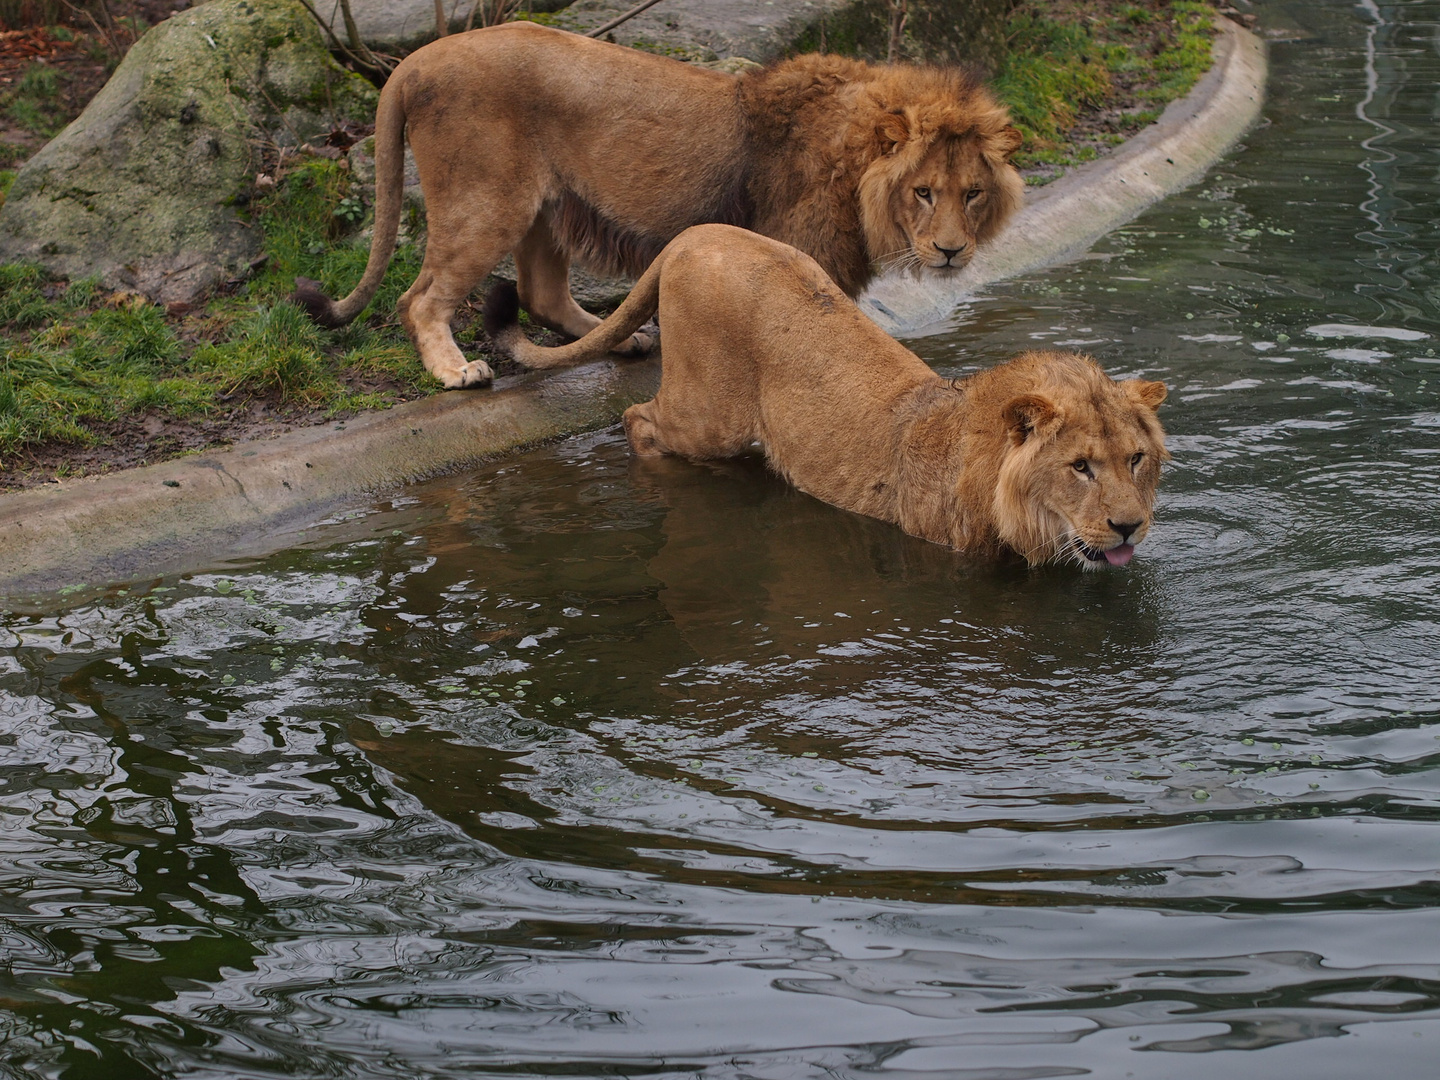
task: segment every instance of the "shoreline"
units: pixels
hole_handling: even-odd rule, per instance
[[[535,445],[607,426],[630,404],[650,398],[659,384],[659,359],[606,361],[554,373],[527,373],[498,380],[493,390],[454,391],[346,420],[146,466],[0,495],[0,597],[15,604],[65,590],[68,596],[128,581],[188,571],[227,555],[276,549],[322,519],[381,493]],[[1251,126],[1260,113],[1266,69],[1264,43],[1255,35],[1221,18],[1212,68],[1186,96],[1170,104],[1158,120],[1105,157],[1076,168],[1052,184],[1027,191],[1027,200],[1000,245],[982,254],[951,283],[881,280],[859,298],[862,309],[895,337],[915,336],[948,317],[961,300],[987,284],[1075,257],[1104,235],[1168,195],[1198,180]]]

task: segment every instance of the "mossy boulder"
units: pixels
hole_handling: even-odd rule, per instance
[[[175,16],[146,33],[82,114],[23,167],[0,210],[0,261],[31,260],[67,277],[99,276],[108,287],[133,289],[161,301],[188,300],[222,280],[244,274],[261,249],[262,236],[243,211],[264,149],[321,138],[341,121],[372,119],[377,95],[371,84],[335,64],[312,17],[294,0],[214,0]]]

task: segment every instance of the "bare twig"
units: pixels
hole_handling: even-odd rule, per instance
[[[339,0],[347,26],[347,36],[352,36],[352,40],[359,43],[359,55],[341,42],[328,22],[322,18],[308,0],[299,0],[319,25],[330,40],[334,50],[339,52],[357,67],[387,76],[394,67],[359,41],[359,35],[349,8],[348,0]]]
[[[349,0],[339,0],[339,5],[350,48],[359,52],[363,46],[353,14]]]
[[[99,0],[98,6],[104,19],[104,22],[112,37],[118,41],[118,36],[115,27],[114,20],[109,9],[108,3],[104,0]]]
[[[88,8],[82,4],[73,3],[69,0],[60,0],[73,15],[83,15],[97,33],[104,41],[107,47],[117,59],[123,57],[125,50],[114,33],[113,21],[109,17],[108,9],[102,7],[102,13],[106,18],[106,25],[102,26]]]
[[[434,0],[434,5],[437,39],[448,35],[448,20],[444,8],[444,0]]]
[[[597,28],[586,33],[586,37],[597,38],[660,2],[660,0],[644,0],[642,2],[611,21]]]
[[[473,29],[478,14],[481,27],[496,26],[507,22],[519,7],[523,0],[475,0],[467,20],[465,30]]]
[[[908,0],[887,0],[890,11],[890,28],[887,61],[893,64],[899,61],[904,30],[908,17]]]

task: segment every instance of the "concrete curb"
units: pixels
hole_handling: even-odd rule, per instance
[[[602,363],[547,375],[529,374],[499,381],[494,392],[454,392],[346,421],[156,465],[0,496],[0,595],[13,603],[83,584],[137,580],[197,568],[224,552],[274,550],[335,511],[374,494],[532,445],[612,424],[627,405],[652,397],[659,383],[659,361]],[[1000,248],[982,257],[944,289],[913,281],[881,283],[862,297],[862,305],[889,331],[900,335],[945,318],[966,295],[987,283],[1072,257],[1164,196],[1198,179],[1256,119],[1262,100],[1266,59],[1261,41],[1222,19],[1215,64],[1188,97],[1172,104],[1157,122],[1115,154],[1087,165],[1035,193]]]
[[[544,376],[532,373],[501,380],[494,391],[456,391],[339,423],[299,430],[273,440],[242,443],[223,450],[0,497],[0,596],[15,601],[85,584],[138,580],[196,568],[218,552],[271,551],[301,530],[370,495],[470,465],[499,454],[612,423],[627,405],[652,398],[659,385],[659,361],[649,359],[637,362],[593,364]]]
[[[1264,41],[1223,17],[1217,19],[1220,30],[1214,45],[1214,64],[1187,96],[1171,103],[1155,123],[1108,156],[1088,163],[1029,195],[1025,206],[996,246],[978,255],[963,272],[945,283],[890,276],[877,282],[860,298],[861,307],[890,334],[901,338],[947,318],[962,301],[986,285],[1076,257],[1104,235],[1132,219],[1159,200],[1197,181],[1257,120],[1262,106],[1267,65]]]

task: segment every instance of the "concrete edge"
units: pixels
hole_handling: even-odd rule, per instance
[[[453,392],[360,417],[155,465],[0,496],[0,598],[12,605],[93,583],[123,582],[197,569],[223,552],[272,550],[337,510],[379,493],[526,447],[612,424],[627,405],[652,397],[659,385],[659,362],[606,362],[546,375],[534,373],[501,380],[493,392]],[[1112,155],[1085,165],[1035,193],[1001,243],[943,288],[912,280],[881,282],[860,299],[865,311],[897,337],[943,319],[980,286],[1076,256],[1107,232],[1204,174],[1257,118],[1263,99],[1266,51],[1257,37],[1222,18],[1213,67],[1188,96],[1169,105],[1159,120]]]
[[[367,497],[515,450],[612,424],[627,405],[652,398],[659,385],[659,361],[651,359],[626,363],[596,363],[543,376],[532,373],[501,380],[495,391],[455,391],[380,412],[157,464],[0,496],[0,597],[15,603],[87,585],[131,581],[194,569],[224,552],[273,550],[305,528]]]
[[[912,335],[947,318],[962,302],[986,285],[1077,257],[1101,237],[1129,221],[1161,199],[1196,182],[1258,119],[1263,102],[1267,66],[1265,44],[1258,36],[1219,16],[1212,67],[1186,96],[1171,103],[1156,122],[1109,155],[1086,164],[1028,195],[1026,204],[995,246],[979,254],[961,274],[942,283],[892,275],[877,282],[860,297],[861,308],[894,337]]]

